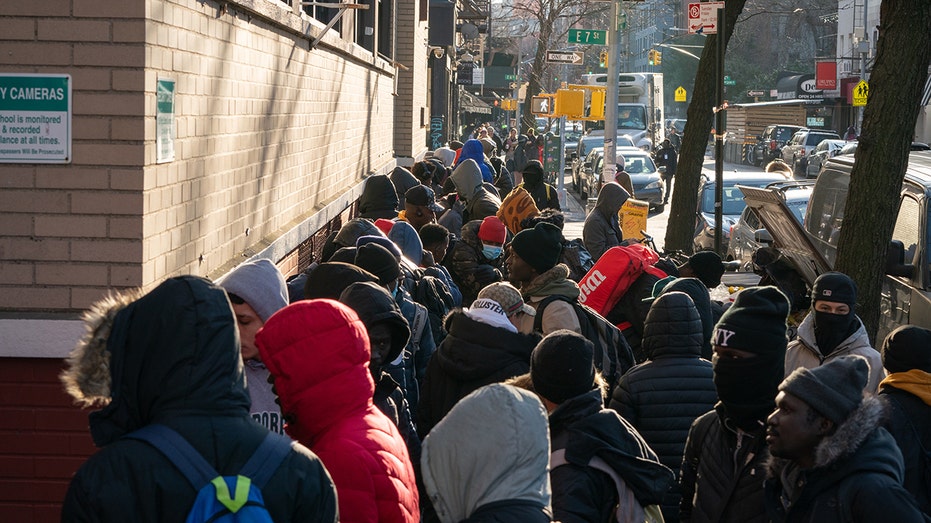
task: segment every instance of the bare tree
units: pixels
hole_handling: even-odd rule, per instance
[[[886,0],[881,4],[879,34],[875,63],[870,79],[870,91],[851,177],[843,225],[839,239],[835,268],[853,278],[859,287],[858,312],[866,327],[871,340],[875,338],[879,322],[879,302],[887,250],[897,216],[902,184],[919,109],[919,103],[931,60],[931,3],[926,0]]]
[[[552,90],[557,86],[548,84],[546,79],[553,77],[552,70],[546,62],[546,51],[550,49],[561,49],[567,46],[568,29],[584,20],[588,29],[596,29],[590,26],[607,13],[607,3],[588,0],[529,0],[525,2],[516,2],[512,9],[515,17],[534,21],[534,30],[537,42],[533,60],[530,64],[527,95],[528,99],[548,88]],[[521,128],[534,127],[534,117],[528,111],[524,111]]]
[[[675,189],[673,197],[664,245],[667,250],[677,250],[692,252],[692,240],[696,222],[695,211],[697,207],[697,192],[708,136],[713,124],[715,96],[715,52],[718,38],[724,38],[726,44],[733,32],[734,25],[747,0],[731,0],[725,3],[725,34],[710,35],[706,40],[697,71],[691,101],[687,111],[687,121],[680,150],[679,163],[674,182]]]

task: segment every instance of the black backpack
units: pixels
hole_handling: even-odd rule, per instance
[[[573,299],[560,295],[551,295],[541,301],[537,308],[533,326],[534,331],[542,333],[542,324],[544,308],[554,301],[564,301],[573,305],[581,327],[581,335],[592,341],[594,346],[593,355],[594,364],[608,384],[609,389],[606,398],[606,402],[612,397],[613,389],[616,385],[619,378],[634,365],[634,359],[632,351],[627,341],[618,328],[588,306],[578,303],[577,299]]]
[[[591,255],[584,245],[581,239],[576,239],[564,241],[560,262],[568,266],[570,273],[568,278],[578,283],[588,272],[594,265],[594,261]]]
[[[454,300],[451,293],[443,281],[433,276],[423,275],[416,281],[416,285],[411,294],[414,301],[424,306],[428,313],[429,321],[435,344],[438,346],[445,338],[447,333],[442,322],[446,316],[454,308]]]

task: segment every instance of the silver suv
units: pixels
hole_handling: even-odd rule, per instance
[[[794,175],[798,177],[806,177],[808,158],[813,149],[824,140],[829,139],[841,140],[839,136],[836,132],[830,131],[822,131],[805,129],[796,132],[786,145],[782,149],[782,158],[786,163],[792,167]]]

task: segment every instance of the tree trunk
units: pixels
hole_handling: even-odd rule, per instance
[[[691,252],[696,223],[697,194],[708,136],[714,120],[713,108],[715,103],[715,60],[717,40],[722,34],[707,36],[698,67],[691,101],[687,111],[687,121],[682,140],[678,166],[674,180],[675,191],[673,195],[664,246],[665,250],[676,250]],[[729,0],[725,5],[725,44],[731,37],[737,18],[743,9],[746,0]]]
[[[880,12],[880,31],[875,62],[870,79],[868,101],[865,111],[840,234],[835,269],[851,276],[859,286],[857,314],[863,321],[874,346],[882,341],[874,339],[879,325],[880,309],[879,305],[887,250],[897,217],[902,184],[919,109],[919,103],[931,60],[931,3],[927,0],[884,0]]]

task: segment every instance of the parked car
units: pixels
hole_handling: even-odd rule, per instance
[[[910,155],[902,186],[896,220],[891,236],[879,304],[875,304],[882,312],[876,339],[883,339],[892,330],[901,325],[910,324],[931,328],[931,252],[929,237],[929,209],[931,205],[931,151],[913,151]],[[810,287],[818,275],[830,270],[834,265],[839,234],[843,221],[850,176],[855,160],[854,156],[844,155],[829,159],[814,185],[803,226],[799,224],[773,196],[771,190],[747,189],[746,204],[754,208],[762,223],[771,232],[774,247],[793,262],[796,270]]]
[[[843,140],[827,139],[818,144],[811,153],[808,159],[806,170],[806,178],[813,178],[817,177],[824,163],[829,159],[839,154],[842,149],[847,143]]]
[[[782,149],[782,157],[785,162],[792,167],[793,172],[795,176],[799,176],[806,175],[807,164],[809,155],[819,143],[827,139],[841,140],[839,136],[836,132],[830,131],[822,131],[806,129],[802,129],[794,134],[790,140]]]
[[[661,213],[664,207],[665,184],[651,156],[637,147],[619,147],[616,152],[618,156],[623,156],[625,164],[625,170],[630,176],[636,199],[649,203],[651,209]],[[593,149],[591,156],[591,168],[585,168],[582,182],[584,198],[596,198],[604,182],[603,173],[604,163],[603,148]]]
[[[786,177],[778,173],[729,173],[725,172],[722,190],[722,245],[726,247],[729,242],[729,233],[731,228],[740,216],[746,205],[741,192],[736,186],[764,187],[775,182],[786,182]],[[713,177],[707,178],[703,177],[699,187],[698,202],[698,208],[696,212],[696,224],[693,236],[693,251],[714,250],[715,215],[715,181]]]
[[[677,133],[681,136],[684,131],[685,126],[687,121],[686,119],[665,119],[665,127],[667,130],[674,127]]]
[[[855,154],[858,145],[858,141],[848,141],[842,148],[836,156],[843,155],[851,155]],[[912,142],[910,146],[910,151],[924,151],[931,150],[931,146],[925,143],[919,142]]]
[[[587,156],[593,148],[601,148],[604,144],[604,139],[603,134],[589,134],[580,138],[575,153],[570,155],[572,159],[572,183],[573,189],[582,194],[579,181],[584,170]],[[616,147],[634,147],[632,140],[627,135],[616,137]]]
[[[766,127],[758,138],[757,142],[750,150],[748,157],[748,163],[758,166],[764,165],[777,158],[781,158],[781,150],[785,143],[790,140],[794,133],[802,129],[800,126],[779,124],[777,125],[770,125]]]
[[[851,155],[855,154],[858,145],[858,141],[854,140],[855,141],[848,141],[835,156],[846,155]]]
[[[753,269],[752,255],[758,249],[772,243],[772,237],[762,224],[752,207],[746,206],[739,218],[731,228],[726,260],[739,262],[741,270],[749,271]],[[767,188],[778,189],[778,193],[798,222],[802,224],[814,184],[814,181],[794,181],[769,184]]]

